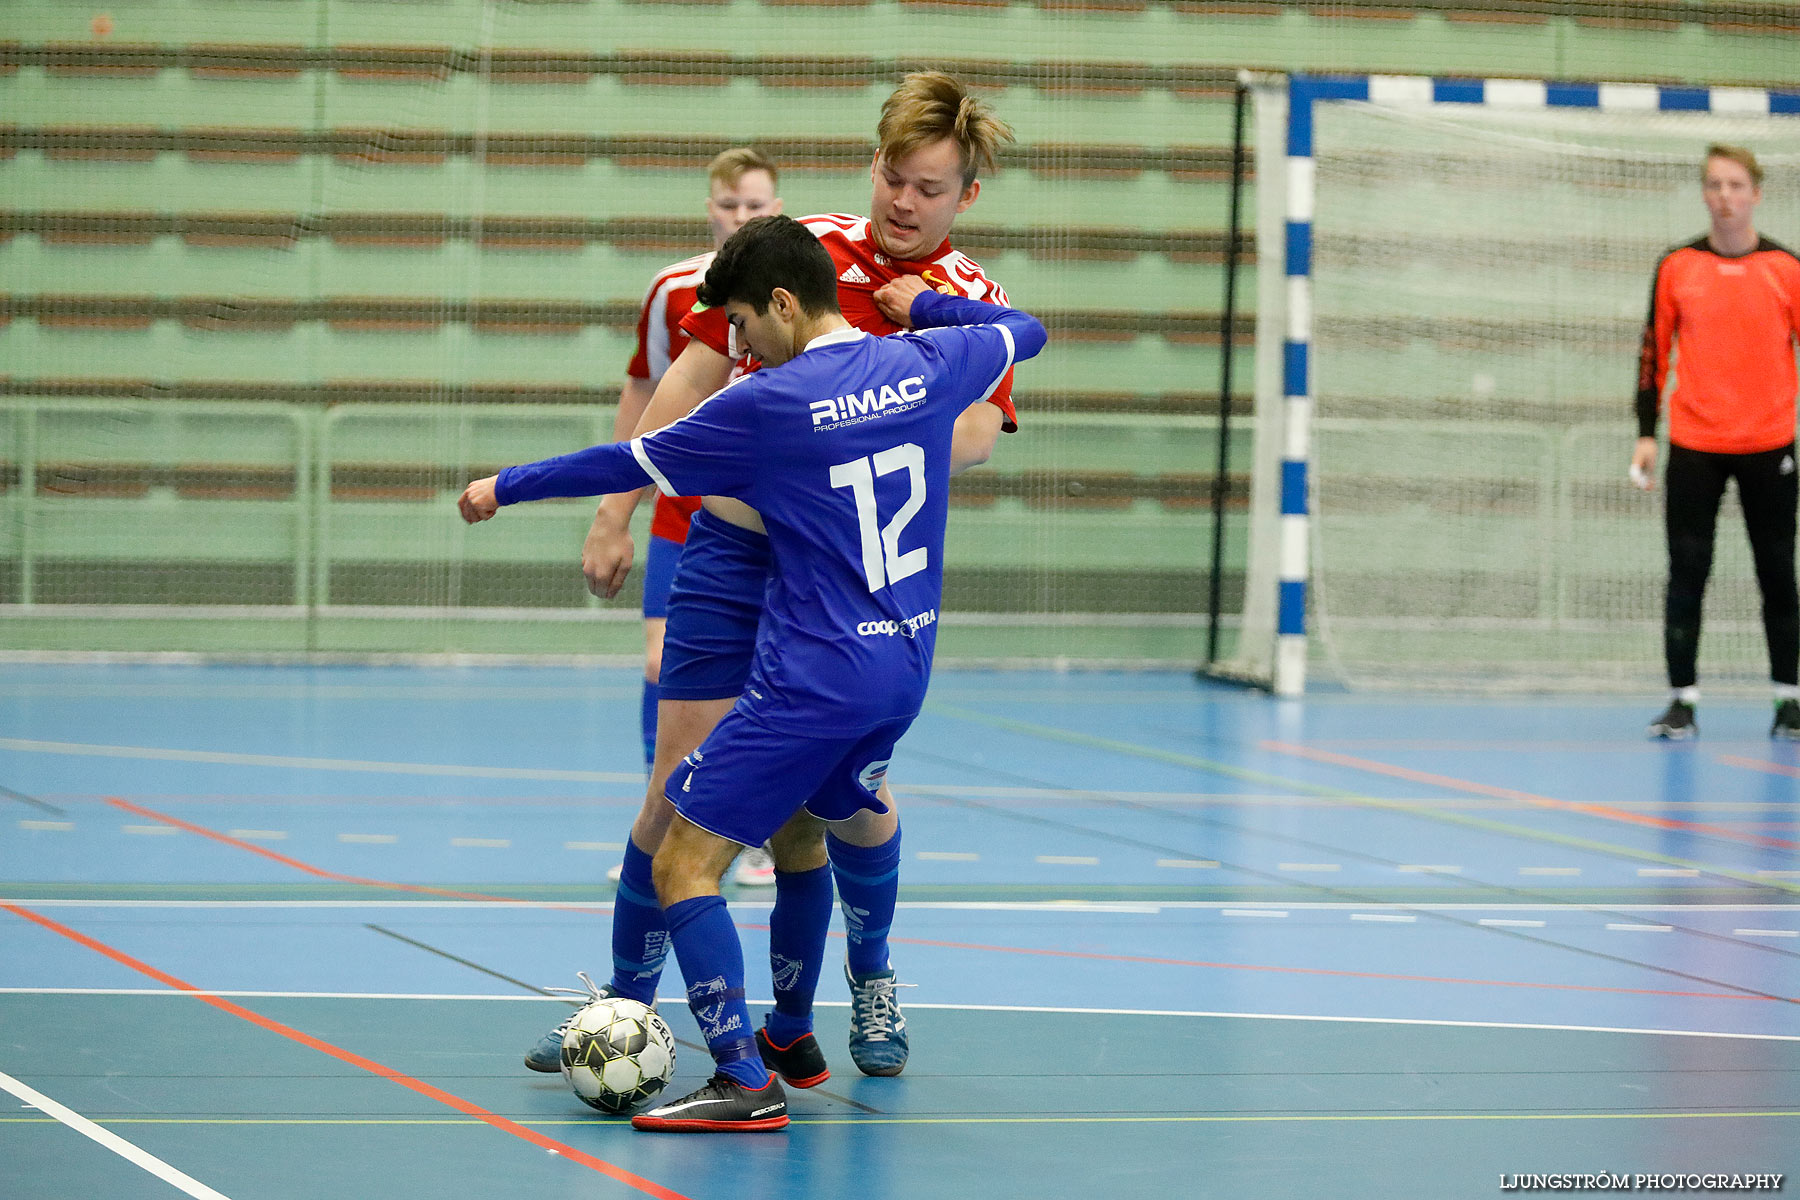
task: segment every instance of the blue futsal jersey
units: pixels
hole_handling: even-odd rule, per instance
[[[752,669],[738,708],[764,726],[792,735],[839,738],[917,714],[927,689],[940,603],[953,423],[968,406],[985,400],[1016,361],[1034,357],[1046,340],[1041,324],[1018,310],[927,292],[912,305],[916,331],[879,338],[852,329],[821,336],[790,362],[737,379],[670,426],[638,438],[502,471],[495,492],[500,503],[620,492],[654,481],[667,496],[721,494],[742,499],[762,514],[775,560]]]

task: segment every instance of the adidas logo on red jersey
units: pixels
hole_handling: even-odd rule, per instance
[[[852,263],[840,274],[839,279],[842,283],[859,284],[866,284],[871,282],[870,278],[857,264]]]

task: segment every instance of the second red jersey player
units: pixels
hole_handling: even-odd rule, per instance
[[[653,384],[663,376],[688,342],[688,335],[681,327],[683,319],[696,307],[696,292],[715,253],[710,252],[670,265],[659,272],[650,285],[638,321],[636,350],[627,368],[628,377]],[[692,514],[701,506],[699,497],[671,498],[659,493],[655,499],[650,533],[678,544],[686,540]]]

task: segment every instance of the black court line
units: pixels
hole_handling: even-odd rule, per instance
[[[66,815],[66,810],[28,795],[0,785],[0,797],[14,800],[36,808],[41,811],[60,816]]]
[[[365,927],[380,934],[428,952],[519,988],[542,996],[552,996],[556,994],[548,989],[530,984],[447,951],[398,933],[378,925],[365,923]]]
[[[365,928],[428,952],[533,993],[548,996],[556,995],[550,990],[530,984],[462,957],[378,925],[365,923]],[[808,1090],[814,1094],[826,1097],[870,1115],[885,1115],[883,1111],[843,1095],[816,1087]],[[699,1054],[710,1056],[710,1052],[704,1044],[697,1044],[676,1036],[677,1045]]]

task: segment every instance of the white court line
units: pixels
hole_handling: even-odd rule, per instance
[[[395,844],[398,840],[397,835],[385,834],[347,833],[338,833],[336,837],[339,842],[349,844],[363,844],[378,845]]]
[[[958,1012],[1036,1013],[1050,1015],[1203,1018],[1517,1030],[1526,1031],[1607,1033],[1800,1043],[1800,1035],[1697,1030],[1389,1017],[1187,1010],[934,1003],[909,1001],[908,1008]],[[494,994],[301,992],[222,990],[23,988],[0,987],[0,995],[13,994],[83,996],[131,996],[190,999],[199,996],[258,999],[315,999],[361,1001],[463,1001],[517,1003],[568,1003],[563,997],[519,994]],[[850,1001],[817,1000],[818,1007],[849,1008]],[[685,1003],[685,996],[658,996],[658,1003],[674,1005]],[[749,999],[751,1007],[773,1005],[773,999]]]
[[[7,1074],[0,1071],[0,1088],[137,1166],[197,1200],[230,1200],[221,1193],[203,1184],[138,1147]]]
[[[979,861],[979,853],[970,852],[928,851],[918,851],[915,856],[918,860],[927,861],[952,862],[972,862]]]
[[[1179,869],[1217,869],[1221,864],[1215,860],[1191,859],[1158,859],[1155,864],[1158,868]]]
[[[1349,916],[1354,921],[1401,923],[1409,923],[1416,922],[1417,918],[1415,914],[1399,913],[1385,913],[1355,912]]]
[[[1221,916],[1230,917],[1259,918],[1284,918],[1289,915],[1288,911],[1269,909],[1248,909],[1226,908],[1221,910]]]
[[[1674,927],[1667,925],[1619,923],[1606,923],[1605,928],[1610,931],[1647,932],[1671,932]]]
[[[1285,862],[1278,864],[1278,869],[1285,872],[1308,873],[1326,873],[1337,872],[1341,870],[1341,864],[1329,863],[1316,863]]]
[[[1732,930],[1734,936],[1756,936],[1786,938],[1800,938],[1800,931],[1783,929],[1768,929],[1742,928]]]
[[[1047,901],[985,902],[934,902],[915,906],[950,910],[1004,912],[1044,912],[1065,913],[1070,912],[1139,914],[1158,915],[1165,906],[1157,902],[1056,900]]]
[[[1099,865],[1099,857],[1089,856],[1055,855],[1039,855],[1034,859],[1038,864],[1049,865],[1083,865],[1090,866]]]
[[[243,840],[277,841],[287,839],[289,835],[286,831],[276,830],[248,829],[232,829],[227,831],[229,836]]]
[[[5,902],[38,907],[91,908],[259,909],[491,909],[509,911],[554,910],[608,911],[613,907],[611,900],[547,899],[543,900],[353,899],[160,899],[20,897],[0,896]],[[1388,910],[1411,912],[1670,913],[1684,915],[1720,913],[1795,913],[1795,904],[1653,904],[1647,905],[1540,903],[1397,902],[1389,904],[1347,901],[1295,901],[1282,904],[1282,911]],[[1261,912],[1274,910],[1246,908],[1246,901],[984,900],[956,901],[899,901],[897,908],[905,910],[1067,911],[1072,903],[1094,912],[1158,912],[1167,910]],[[768,908],[773,902],[733,898],[733,908]]]
[[[1546,926],[1546,922],[1538,920],[1489,918],[1478,920],[1477,925],[1501,928],[1542,928]]]
[[[535,768],[465,766],[445,764],[374,761],[268,755],[0,738],[0,750],[75,756],[193,762],[215,764],[261,766],[314,770],[476,778],[635,784],[642,786],[644,776],[637,772],[605,772]]]
[[[16,823],[20,829],[34,831],[70,831],[75,828],[74,823],[70,821],[38,820],[34,819],[21,819]]]
[[[1399,873],[1422,873],[1458,875],[1463,873],[1464,868],[1459,865],[1403,864],[1396,868]]]
[[[1657,877],[1674,878],[1694,878],[1699,876],[1700,870],[1691,868],[1652,868],[1646,867],[1637,869],[1637,876],[1651,878]]]
[[[566,841],[562,844],[564,849],[578,851],[607,851],[622,852],[625,848],[623,843],[592,841]]]
[[[502,838],[452,837],[449,842],[452,847],[465,848],[481,848],[504,849],[512,848],[512,839]]]

